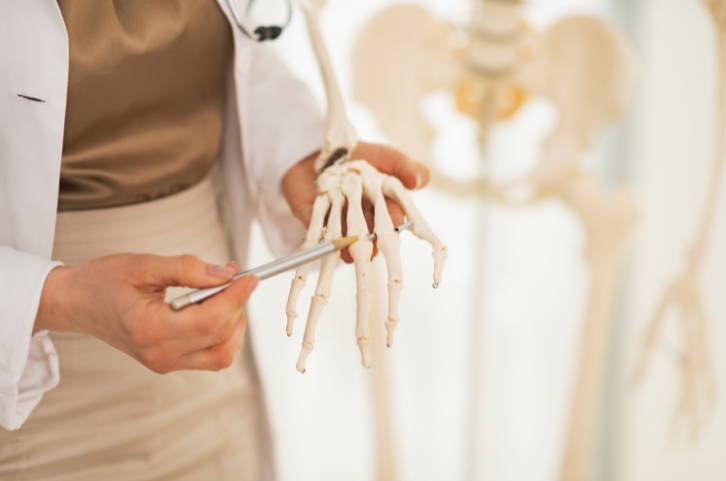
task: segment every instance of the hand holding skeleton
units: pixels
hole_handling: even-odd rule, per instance
[[[409,190],[417,190],[428,185],[430,177],[429,170],[423,164],[411,160],[403,153],[391,147],[384,145],[359,142],[351,158],[364,159],[378,171],[396,177]],[[284,195],[294,214],[308,229],[312,216],[314,203],[318,195],[318,190],[316,184],[319,174],[314,168],[314,162],[319,154],[315,153],[300,162],[289,170],[283,178],[282,183],[282,188]],[[391,199],[386,199],[389,214],[394,225],[401,225],[405,220],[405,214],[401,206]],[[374,231],[374,207],[365,197],[362,204],[363,213],[370,233]],[[348,264],[354,263],[348,251],[344,249],[341,254],[341,259]],[[373,239],[374,257],[378,254],[377,245],[377,239]],[[346,219],[343,215],[343,233],[347,232]]]

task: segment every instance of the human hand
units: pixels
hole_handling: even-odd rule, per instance
[[[35,329],[82,333],[95,337],[129,355],[154,372],[162,374],[179,370],[200,370],[217,371],[229,367],[241,345],[247,322],[243,308],[260,280],[256,277],[246,276],[236,281],[226,289],[203,303],[189,306],[181,311],[173,311],[164,300],[167,287],[182,286],[200,288],[218,286],[228,282],[241,271],[234,261],[225,267],[210,265],[191,255],[168,257],[149,255],[119,254],[92,260],[73,267],[59,267],[51,271],[45,282],[35,323]]]
[[[389,146],[359,142],[351,157],[352,160],[364,159],[380,172],[397,177],[407,189],[413,190],[421,188],[428,184],[429,178],[429,171],[424,165],[411,160],[404,154]],[[313,168],[317,153],[308,157],[291,168],[284,176],[282,182],[282,189],[294,215],[303,222],[306,228],[309,226],[314,202],[317,196],[317,189],[314,183],[318,175]],[[395,226],[402,224],[405,216],[402,208],[391,199],[386,199],[388,208],[392,221]],[[370,233],[374,230],[374,210],[372,204],[364,197],[363,204],[363,210]],[[347,263],[353,262],[347,249],[341,252],[341,258]],[[345,219],[343,214],[343,234],[346,234]],[[374,243],[374,256],[378,253]]]

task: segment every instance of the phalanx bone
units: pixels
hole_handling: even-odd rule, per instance
[[[385,258],[388,270],[388,284],[389,306],[386,324],[388,346],[392,345],[394,331],[399,320],[398,306],[403,283],[403,273],[400,256],[400,241],[386,206],[386,197],[393,199],[403,208],[414,235],[433,245],[434,269],[433,281],[436,288],[441,281],[443,266],[447,256],[447,248],[435,235],[410,198],[401,182],[396,178],[379,172],[364,160],[349,159],[358,142],[357,134],[347,118],[344,104],[320,30],[318,16],[326,0],[299,0],[307,22],[310,39],[317,58],[326,89],[328,111],[324,143],[314,166],[319,173],[317,181],[318,195],[314,204],[312,218],[302,248],[307,248],[318,243],[321,239],[330,240],[342,238],[342,212],[346,199],[348,204],[346,222],[348,236],[357,235],[360,240],[348,248],[354,261],[357,287],[356,340],[361,353],[363,366],[367,368],[371,365],[371,348],[370,320],[373,295],[373,277],[371,260],[373,249],[362,208],[363,197],[367,198],[374,207],[374,227],[378,248]],[[322,259],[319,281],[312,299],[304,336],[302,349],[296,368],[305,373],[307,358],[315,345],[315,331],[321,314],[329,299],[335,266],[339,260],[340,252]],[[286,310],[288,336],[292,334],[294,321],[298,315],[296,311],[297,300],[310,272],[310,264],[299,267],[293,280]]]

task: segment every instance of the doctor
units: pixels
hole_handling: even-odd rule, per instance
[[[246,260],[251,221],[258,218],[272,252],[280,256],[298,248],[315,199],[313,160],[322,139],[323,119],[305,87],[293,78],[270,49],[246,37],[233,25],[227,3],[213,0],[101,0],[90,2],[67,0],[5,0],[0,3],[0,457],[0,478],[47,479],[272,479],[274,475],[261,390],[252,355],[243,308],[258,282],[246,276],[206,303],[173,313],[165,302],[183,287],[207,287],[227,282],[241,268],[229,259]],[[388,147],[362,144],[355,155],[400,178],[408,188],[419,188],[428,181],[427,169]],[[394,223],[403,220],[401,209],[390,203]]]

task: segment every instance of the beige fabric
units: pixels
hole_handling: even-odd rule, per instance
[[[183,190],[202,180],[213,166],[219,150],[224,116],[227,75],[234,49],[231,28],[215,0],[97,0],[91,1],[57,0],[69,35],[69,78],[58,210],[63,211],[129,205],[163,197]]]
[[[175,372],[164,376],[153,373],[128,356],[94,338],[77,334],[51,333],[60,361],[61,385],[46,394],[27,422],[17,431],[0,430],[0,479],[97,481],[130,480],[247,480],[268,479],[272,477],[266,419],[248,337],[233,366],[221,372]],[[179,194],[149,203],[110,209],[59,213],[53,256],[71,266],[96,257],[123,252],[169,255],[192,253],[210,263],[223,264],[231,259],[223,233],[211,181],[208,176],[202,183]],[[181,292],[167,292],[167,299]]]

